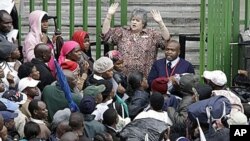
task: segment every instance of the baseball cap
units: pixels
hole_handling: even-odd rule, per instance
[[[27,95],[20,92],[18,92],[15,90],[8,90],[7,92],[6,90],[2,96],[2,98],[4,98],[14,102],[18,104],[23,104],[25,103],[27,99]]]
[[[16,113],[8,111],[0,111],[1,116],[2,115],[5,122],[8,121],[9,121],[17,117],[18,115],[18,113]]]
[[[224,86],[227,82],[227,78],[225,74],[225,73],[220,70],[215,70],[213,71],[204,71],[203,76],[204,78],[209,80],[213,83],[218,86]]]
[[[106,87],[105,89],[105,85],[102,84],[97,86],[93,85],[87,87],[83,90],[83,94],[86,96],[91,96],[96,97],[96,96],[104,91],[105,91]]]
[[[28,77],[24,77],[26,78],[23,78],[19,81],[18,86],[18,91],[21,92],[26,88],[29,87],[36,87],[40,81],[36,80],[32,79],[34,78]]]
[[[17,48],[17,45],[14,44],[6,40],[1,40],[0,43],[0,60],[4,60],[8,58],[13,51]]]
[[[49,16],[46,14],[45,14],[42,19],[43,20],[47,20],[55,17],[53,16]]]
[[[14,102],[4,98],[0,98],[0,111],[4,111],[8,110],[9,111],[14,111],[18,109],[19,107],[19,105],[18,104]]]
[[[247,116],[243,113],[239,111],[235,112],[231,112],[230,115],[229,119],[227,121],[228,124],[231,125],[248,125],[248,121]]]
[[[187,74],[186,74],[182,76],[181,77],[179,83],[180,89],[182,92],[191,93],[192,95],[193,91],[192,88],[199,84],[199,78],[193,74],[189,73]]]

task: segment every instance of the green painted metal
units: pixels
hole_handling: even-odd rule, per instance
[[[48,0],[43,0],[43,11],[49,12],[48,11]]]
[[[122,26],[127,25],[127,7],[128,3],[127,0],[121,0],[121,24]]]
[[[114,14],[112,17],[111,23],[111,27],[114,27],[115,24],[114,19]],[[110,5],[115,2],[114,0],[110,0],[110,4],[108,5]]]
[[[205,69],[205,49],[206,43],[205,45],[206,35],[206,0],[201,0],[200,3],[201,1],[200,14],[200,46],[199,57],[200,63],[199,70],[200,78],[203,73]]]
[[[21,37],[22,30],[22,21],[21,23],[22,19],[21,21],[22,18],[20,13],[18,16],[18,33],[19,31],[18,38],[18,44],[20,47],[21,44],[22,35]]]
[[[88,31],[88,0],[83,0],[83,13],[82,17],[83,21],[82,20],[83,24],[83,30]]]
[[[229,43],[231,42],[232,38],[232,17],[233,11],[232,6],[233,8],[232,2],[234,1],[228,0],[208,0],[208,50],[207,54],[208,62],[208,70],[214,70],[218,69],[224,71],[228,78],[228,85],[230,85],[231,79],[231,71],[232,73],[231,66],[231,49]]]
[[[214,50],[213,46],[214,42],[213,24],[212,23],[214,22],[212,18],[213,18],[214,14],[214,8],[211,6],[209,5],[215,5],[214,2],[216,0],[209,0],[208,3],[209,4],[208,9],[208,37],[207,52],[207,69],[209,70],[213,70],[214,68]]]
[[[61,12],[61,0],[56,0],[56,8],[57,22],[57,27],[61,32],[61,17],[62,19]]]
[[[225,53],[224,56],[224,58],[222,58],[224,63],[224,68],[223,68],[226,75],[227,75],[228,85],[229,87],[231,84],[232,73],[231,66],[231,48],[230,43],[232,40],[232,17],[233,12],[232,5],[232,0],[231,2],[230,0],[226,2],[224,11],[225,15],[225,23],[226,27],[224,31],[224,35],[225,39],[223,43],[224,43],[223,49]]]
[[[245,0],[245,23],[244,21],[245,27],[245,31],[250,25],[250,0]]]
[[[240,18],[240,1],[238,0],[233,0],[233,22],[232,35],[233,39],[231,40],[234,42],[238,42],[239,38],[239,33],[240,21],[239,16]],[[232,76],[235,76],[237,73],[238,69],[240,65],[240,54],[239,56],[240,49],[238,45],[234,45],[236,46],[231,46],[232,50]]]
[[[35,0],[31,0],[29,1],[30,7],[29,6],[30,10],[30,14],[33,10],[34,12],[35,6]]]
[[[70,3],[70,28],[69,35],[69,39],[71,39],[74,31],[74,26],[75,14],[74,10],[76,10],[74,8],[75,4],[75,0],[71,0]]]
[[[100,58],[101,56],[101,37],[100,39],[101,31],[101,0],[96,0],[96,59]]]

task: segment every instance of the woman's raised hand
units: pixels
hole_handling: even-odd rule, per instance
[[[112,3],[108,10],[108,14],[113,15],[114,15],[114,14],[116,11],[119,5],[119,3]]]
[[[160,13],[158,10],[151,10],[151,14],[152,14],[154,20],[158,23],[162,22],[163,21]]]

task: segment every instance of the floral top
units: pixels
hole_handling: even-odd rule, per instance
[[[103,37],[104,41],[112,44],[117,45],[117,50],[121,52],[124,62],[124,72],[127,76],[130,72],[137,70],[143,72],[144,76],[147,77],[153,63],[156,59],[157,55],[157,47],[164,48],[164,40],[160,33],[153,29],[144,29],[138,34],[134,34],[130,28],[117,27],[115,28],[111,28]]]

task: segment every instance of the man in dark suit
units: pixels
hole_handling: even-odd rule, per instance
[[[170,80],[174,80],[174,75],[176,74],[191,73],[195,74],[194,69],[192,64],[184,59],[183,59],[179,57],[180,53],[180,45],[178,41],[174,40],[170,40],[165,46],[165,58],[155,61],[152,66],[149,74],[148,79],[149,86],[151,86],[152,81],[157,78],[160,77],[166,77]]]

